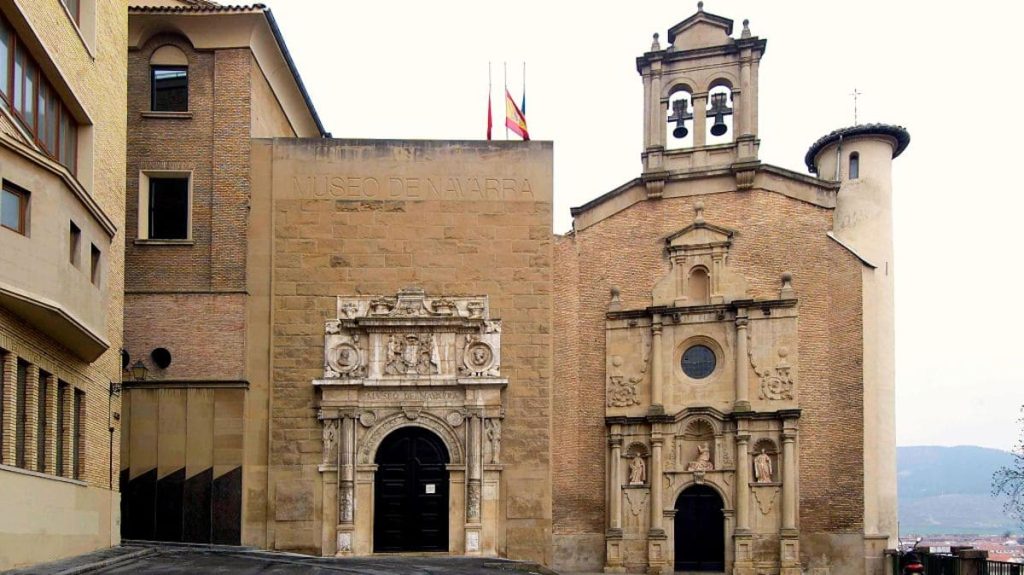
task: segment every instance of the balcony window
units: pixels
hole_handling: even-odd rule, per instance
[[[101,261],[101,253],[98,247],[93,244],[91,247],[91,260],[90,274],[91,280],[94,285],[99,286],[101,277],[101,269],[100,265]]]
[[[77,166],[77,149],[78,127],[77,122],[47,79],[36,62],[5,19],[0,15],[0,99],[9,108],[41,150],[75,173]]]
[[[81,9],[80,0],[61,0],[76,23],[80,23]]]
[[[24,235],[27,233],[27,218],[29,193],[9,183],[5,182],[0,193],[0,226]]]

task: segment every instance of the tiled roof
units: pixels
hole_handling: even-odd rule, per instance
[[[910,134],[904,127],[895,125],[875,123],[852,126],[835,130],[820,138],[811,145],[805,156],[805,164],[812,173],[816,173],[815,160],[819,151],[828,145],[843,138],[861,135],[882,135],[891,137],[896,140],[896,145],[893,150],[893,158],[899,156],[910,143]]]
[[[186,13],[239,12],[266,11],[266,6],[258,3],[247,5],[220,5],[209,2],[198,0],[191,0],[187,6],[130,6],[129,11],[133,13]]]

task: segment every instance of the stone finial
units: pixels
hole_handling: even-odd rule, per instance
[[[749,27],[749,19],[744,19],[742,25],[743,23],[743,30],[742,28],[741,38],[747,38],[751,37],[751,33]]]
[[[697,5],[698,9],[698,12],[703,12],[704,3],[703,1],[699,1]]]
[[[793,276],[791,272],[784,272],[781,277],[782,284],[779,295],[780,299],[793,299],[795,296],[795,291],[792,286],[792,282]]]
[[[611,299],[608,306],[608,311],[617,311],[621,310],[620,288],[612,286],[610,290]]]
[[[659,33],[653,33],[653,39],[652,44],[650,50],[652,52],[661,50],[659,39]]]
[[[702,201],[698,201],[693,204],[693,208],[695,212],[695,216],[694,223],[698,224],[702,224],[705,222],[703,214],[704,209],[704,205]]]

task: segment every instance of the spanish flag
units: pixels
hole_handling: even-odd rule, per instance
[[[506,88],[506,126],[521,137],[525,141],[530,140],[526,120],[524,115],[514,101],[514,100]]]

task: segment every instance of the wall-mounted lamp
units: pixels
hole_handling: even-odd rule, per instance
[[[143,362],[139,359],[131,368],[131,373],[133,380],[138,381],[144,381],[148,374],[148,369]]]

